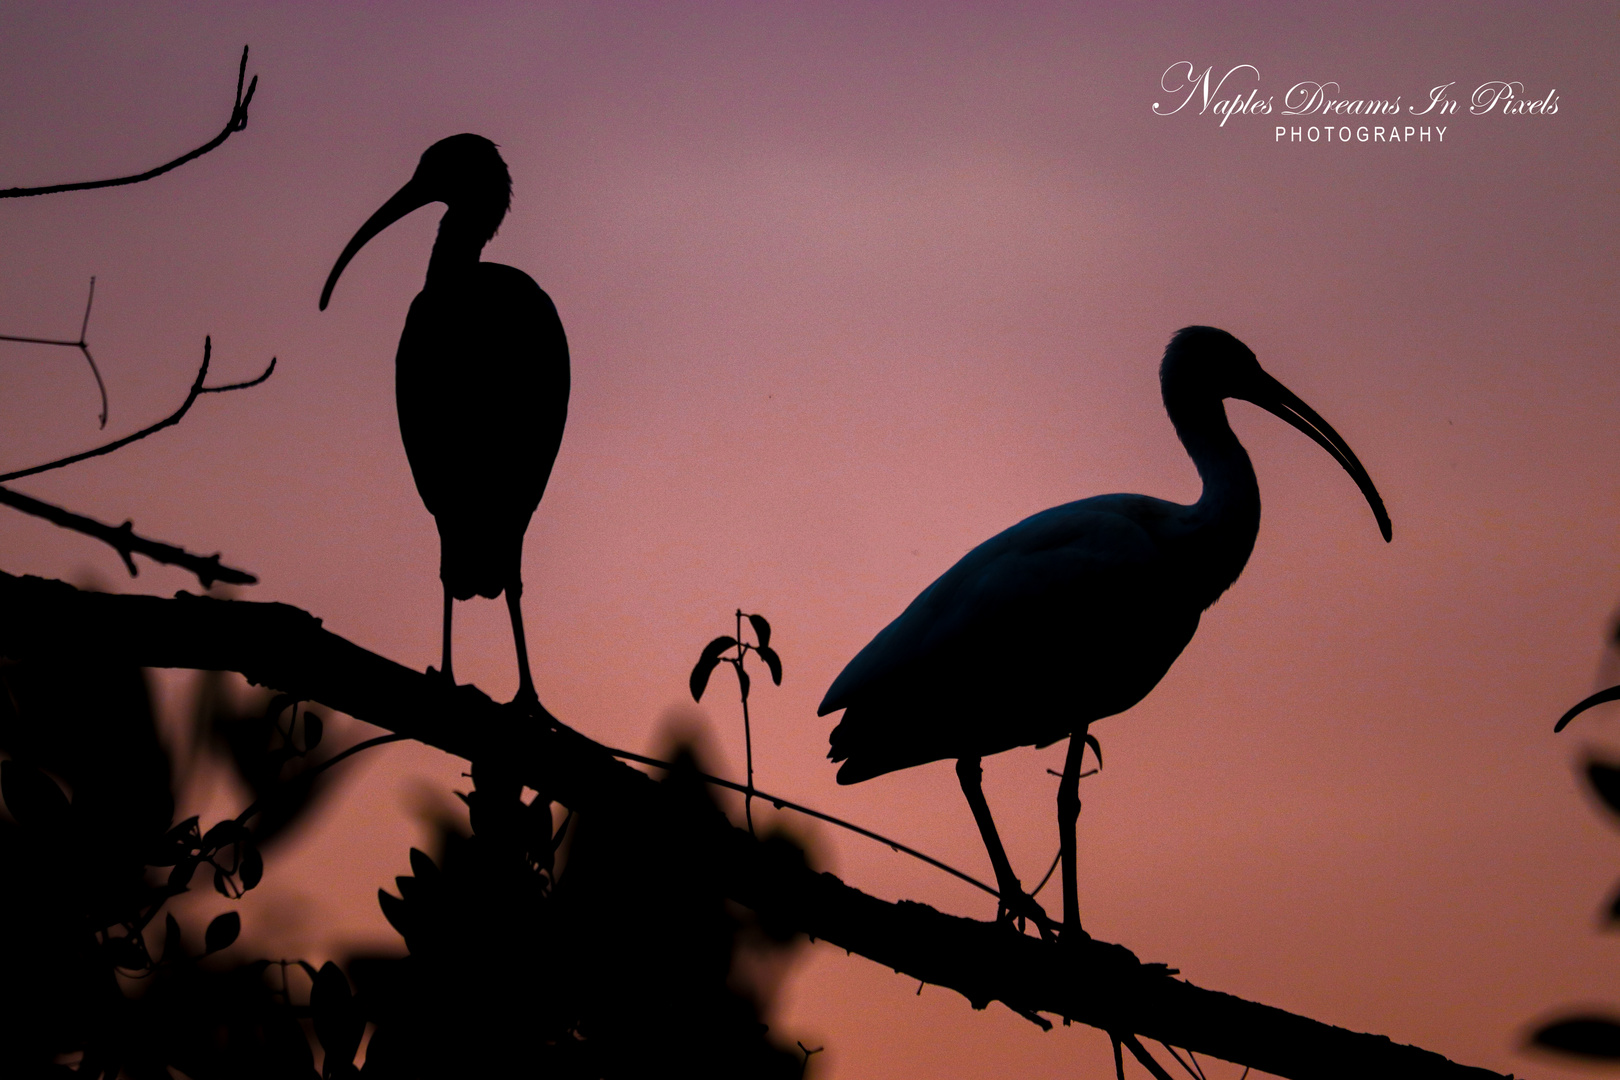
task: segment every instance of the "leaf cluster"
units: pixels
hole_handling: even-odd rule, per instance
[[[780,686],[782,679],[782,665],[779,655],[770,647],[771,627],[763,615],[747,614],[738,611],[739,631],[741,619],[746,618],[755,636],[754,644],[739,639],[741,635],[734,636],[726,635],[715,638],[705,646],[689,677],[689,688],[694,701],[701,701],[713,672],[721,662],[732,664],[737,676],[741,697],[745,703],[750,693],[751,679],[744,666],[744,660],[749,652],[755,653],[766,665],[774,684]],[[727,652],[734,649],[736,655],[726,656]]]
[[[309,1052],[296,1018],[267,986],[263,964],[231,964],[218,955],[238,940],[240,915],[230,910],[208,921],[198,944],[166,904],[189,889],[198,870],[209,869],[215,891],[234,900],[259,884],[263,876],[262,837],[242,819],[228,819],[203,830],[197,816],[174,823],[175,789],[184,785],[158,736],[149,688],[140,669],[64,656],[53,661],[0,662],[0,782],[6,816],[0,818],[0,915],[10,946],[0,957],[0,992],[13,1007],[0,1011],[0,1076],[69,1075],[62,1062],[77,1059],[76,1077],[167,1077],[170,1065],[195,1078],[302,1075],[297,1067]]]

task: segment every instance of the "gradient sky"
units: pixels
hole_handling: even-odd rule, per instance
[[[771,617],[787,678],[753,698],[759,785],[870,825],[987,877],[991,872],[948,762],[839,789],[814,706],[845,660],[973,544],[1043,507],[1111,490],[1193,500],[1198,480],[1161,410],[1155,369],[1170,333],[1192,322],[1228,328],[1346,437],[1380,486],[1395,526],[1387,547],[1349,478],[1301,434],[1248,404],[1229,408],[1258,472],[1266,514],[1250,566],[1145,703],[1097,726],[1108,768],[1083,786],[1082,902],[1089,929],[1201,984],[1520,1075],[1587,1075],[1520,1051],[1526,1025],[1567,1004],[1620,1004],[1620,942],[1597,927],[1620,870],[1620,837],[1576,779],[1582,754],[1620,755],[1620,706],[1553,737],[1552,720],[1594,687],[1620,586],[1620,368],[1616,364],[1617,19],[1613,4],[1119,6],[872,5],[0,5],[0,186],[85,179],[141,169],[198,144],[223,124],[241,45],[262,78],[248,130],[196,164],[137,188],[0,203],[0,333],[72,336],[90,274],[99,278],[90,338],[112,395],[109,434],[134,430],[180,401],[209,333],[219,380],[251,377],[275,354],[283,365],[263,388],[200,402],[183,426],[118,454],[17,487],[259,573],[247,596],[307,607],[336,632],[416,668],[438,662],[437,534],[412,485],[393,415],[392,358],[408,302],[420,286],[438,213],[424,209],[368,245],[321,314],[318,289],[346,241],[438,137],[471,130],[498,141],[515,177],[514,209],[486,256],[527,270],[555,298],[574,352],[569,426],[548,494],[527,536],[525,605],[539,693],[556,715],[603,742],[652,752],[678,727],[705,729],[716,769],[742,773],[740,716],[723,678],[698,710],[684,690],[689,664],[739,605]],[[815,1047],[817,1077],[1069,1077],[1109,1071],[1107,1037],[1085,1027],[1042,1033],[996,1004],[985,1012],[838,950],[810,946],[780,988],[772,1024]],[[353,767],[328,820],[280,856],[243,908],[253,948],[319,960],[345,942],[389,940],[376,902],[465,766],[428,750],[389,746]],[[1304,80],[1339,81],[1344,97],[1416,100],[1452,80],[1463,103],[1441,144],[1276,143],[1272,117],[1154,116],[1161,73],[1176,62],[1259,68],[1262,97]],[[0,345],[0,470],[97,443],[95,386],[70,350]],[[1019,873],[1037,879],[1054,852],[1057,747],[987,760],[986,788]],[[186,574],[149,566],[131,583],[107,548],[3,510],[3,568],[164,594],[196,585]],[[989,918],[986,897],[868,841],[807,828],[818,863],[871,892]],[[501,697],[516,689],[503,605],[482,600],[459,607],[457,673]],[[1559,94],[1555,116],[1467,116],[1467,94],[1488,79]],[[232,813],[239,794],[195,791],[193,808]],[[161,682],[178,706],[188,677]]]

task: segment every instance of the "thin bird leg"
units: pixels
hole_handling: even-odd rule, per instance
[[[960,784],[969,804],[993,865],[997,880],[1001,911],[1016,917],[1033,919],[1045,939],[1050,934],[1050,919],[1036,901],[1025,893],[1010,864],[982,790],[982,773],[981,758],[958,758],[956,769]]]
[[[1063,774],[1060,780],[1057,802],[1060,836],[1060,848],[1063,867],[1063,940],[1081,939],[1087,936],[1081,927],[1078,902],[1077,846],[1076,829],[1081,808],[1079,782],[1089,723],[1079,726],[1071,736]]]
[[[452,613],[453,597],[449,586],[445,584],[444,593],[442,651],[441,675],[453,687],[455,683],[452,667]]]
[[[531,676],[521,609],[522,586],[520,582],[514,580],[505,591],[511,620],[516,651],[520,683],[517,695],[514,700],[527,703],[535,703],[539,700]]]

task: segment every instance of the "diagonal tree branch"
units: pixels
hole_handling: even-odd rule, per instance
[[[248,118],[248,107],[256,89],[257,76],[248,84],[244,96],[243,83],[249,50],[245,45],[241,58],[235,100],[230,118],[220,133],[207,143],[167,163],[138,174],[109,179],[33,187],[14,187],[0,190],[0,199],[36,196],[133,184],[147,181],[183,165],[217,148],[232,134],[245,129]]]
[[[178,423],[186,414],[201,394],[226,392],[249,388],[258,385],[268,379],[275,369],[276,361],[274,357],[264,372],[253,380],[219,387],[204,387],[211,359],[211,336],[205,338],[203,358],[194,381],[181,405],[167,417],[141,430],[92,449],[39,465],[0,474],[0,484],[56,469],[98,456],[108,454]]]
[[[139,572],[131,554],[138,553],[159,563],[181,567],[194,574],[203,588],[208,588],[216,581],[250,586],[258,580],[253,574],[222,565],[219,553],[205,557],[188,552],[182,548],[146,538],[134,533],[131,520],[116,528],[0,486],[0,503],[50,522],[62,528],[77,532],[107,544],[117,550],[132,578]]]
[[[1041,1012],[1095,1026],[1137,1049],[1133,1034],[1297,1080],[1361,1080],[1370,1075],[1458,1080],[1504,1080],[1499,1074],[1454,1063],[1433,1052],[1336,1027],[1175,979],[1163,965],[1144,964],[1123,946],[1092,940],[1067,948],[1018,933],[1007,925],[955,917],[915,902],[888,903],[805,867],[794,852],[731,826],[719,815],[692,836],[728,894],[775,925],[802,931],[915,978],[954,990],[981,1009],[994,1000],[1037,1022]],[[574,810],[633,818],[660,812],[658,786],[650,777],[614,759],[608,750],[551,717],[497,704],[473,686],[450,688],[322,629],[318,619],[292,606],[181,596],[171,599],[86,593],[58,581],[0,574],[0,655],[19,659],[87,651],[147,666],[237,671],[257,683],[315,702],[470,760],[498,756],[528,785]]]

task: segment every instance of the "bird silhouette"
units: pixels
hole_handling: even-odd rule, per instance
[[[324,311],[340,274],[359,250],[387,226],[430,202],[447,204],[428,264],[425,286],[411,304],[396,357],[396,399],[402,439],[418,491],[437,523],[441,542],[440,575],[444,588],[442,676],[452,683],[452,601],[506,595],[519,667],[519,700],[536,701],[521,615],[521,554],[524,534],[547,486],[565,426],[571,375],[566,337],[552,300],[525,272],[479,259],[510,207],[511,177],[493,142],[473,134],[459,134],[434,143],[423,154],[413,177],[362,225],[337,260],[323,288],[319,307]]]
[[[1173,335],[1159,371],[1165,408],[1204,485],[1200,499],[1189,506],[1136,494],[1110,494],[1061,505],[1031,516],[973,549],[923,592],[851,660],[826,693],[818,714],[846,710],[830,737],[829,759],[843,763],[836,777],[844,785],[927,762],[956,758],[959,779],[996,871],[1002,915],[1034,919],[1045,937],[1054,935],[1045,911],[1023,892],[1003,849],[981,787],[981,757],[1012,748],[1070,740],[1057,800],[1064,888],[1063,939],[1083,937],[1078,912],[1075,826],[1080,809],[1078,783],[1090,723],[1133,707],[1156,685],[1192,637],[1202,613],[1236,580],[1253,550],[1260,519],[1259,492],[1251,461],[1227,422],[1223,399],[1236,398],[1259,405],[1309,435],[1347,470],[1370,504],[1385,541],[1391,538],[1390,520],[1372,481],[1347,444],[1318,414],[1262,369],[1251,351],[1226,331],[1194,325]]]

